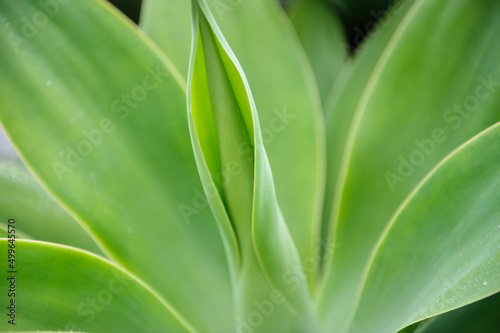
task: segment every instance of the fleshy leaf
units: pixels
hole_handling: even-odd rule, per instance
[[[186,0],[143,0],[140,21],[140,26],[149,37],[167,54],[182,76],[186,79],[188,72],[189,58],[191,42],[190,6],[190,2]]]
[[[335,108],[354,115],[347,137],[334,198],[331,237],[335,247],[319,309],[323,326],[343,332],[362,273],[374,245],[397,208],[426,174],[443,158],[466,140],[500,120],[500,96],[497,92],[500,66],[497,60],[500,53],[500,41],[496,36],[500,23],[497,18],[500,13],[500,5],[487,5],[486,1],[462,2],[440,2],[420,0],[408,4],[400,21],[395,25],[388,23],[390,37],[373,68],[361,64],[353,70],[370,71],[366,81],[351,80],[343,91],[354,92],[355,104],[348,100],[346,104],[337,103]],[[362,52],[378,54],[375,40]],[[462,22],[459,26],[452,22]],[[382,33],[374,37],[386,36]]]
[[[325,104],[327,147],[327,174],[323,220],[325,231],[330,228],[332,216],[332,207],[344,150],[350,127],[359,101],[363,93],[367,83],[385,49],[386,49],[393,35],[411,4],[410,0],[403,4],[391,7],[390,11],[378,24],[378,28],[371,32],[370,37],[363,44],[358,47],[354,58],[350,58],[339,74],[335,88],[331,90]]]
[[[29,169],[55,199],[94,235],[108,256],[139,277],[169,301],[198,331],[219,332],[232,329],[232,299],[228,269],[221,240],[203,194],[197,191],[200,185],[192,152],[185,110],[185,83],[167,58],[132,24],[105,1],[73,1],[45,7],[41,1],[0,1],[0,47],[1,51],[0,112],[1,123]],[[46,16],[47,20],[41,28],[34,24]]]
[[[0,159],[9,160],[17,162],[19,162],[19,158],[17,156],[14,149],[6,137],[4,133],[0,127]]]
[[[276,197],[273,180],[263,143],[256,109],[247,81],[239,64],[216,24],[204,1],[193,1],[193,41],[188,90],[188,115],[195,156],[204,188],[224,241],[233,279],[238,317],[247,321],[258,308],[256,302],[264,302],[273,309],[273,314],[259,325],[259,330],[266,331],[315,332],[316,321],[306,280],[302,272],[293,270],[301,267],[299,256],[280,211]],[[269,301],[278,294],[282,296],[278,303]],[[243,323],[237,321],[237,327],[242,327]]]
[[[15,218],[18,231],[22,232],[24,236],[38,240],[68,245],[87,250],[99,254],[103,254],[94,241],[76,221],[70,216],[47,194],[25,168],[19,164],[0,160],[0,187],[2,191],[0,198],[0,222],[7,223],[8,219]]]
[[[3,273],[0,287],[5,291],[0,297],[4,313],[0,322],[0,331],[10,330],[14,332],[32,330],[94,332],[191,332],[191,328],[170,306],[134,277],[106,260],[87,252],[68,247],[42,242],[22,240],[10,241],[0,238],[0,257],[6,259],[9,246],[14,242],[15,258],[14,267]],[[2,265],[3,271],[7,265]],[[7,320],[14,320],[11,324]]]
[[[226,37],[245,72],[252,89],[260,121],[264,142],[274,176],[278,200],[289,229],[303,263],[307,264],[306,272],[311,288],[314,289],[318,272],[318,250],[326,245],[318,242],[321,214],[321,200],[324,188],[324,130],[320,99],[314,80],[314,76],[302,47],[286,15],[276,2],[267,0],[237,1],[208,0],[208,4],[215,20]],[[174,52],[173,59],[183,72],[183,62],[189,55],[185,40],[191,36],[186,13],[189,9],[189,1],[181,0],[146,0],[145,5],[145,13],[141,20],[141,25],[145,30],[165,52]],[[174,19],[165,19],[178,14]]]
[[[345,62],[349,51],[342,24],[336,13],[331,9],[327,5],[323,0],[296,0],[292,4],[288,12],[291,21],[299,37],[313,69],[321,99],[324,102],[332,89],[341,69]]]
[[[498,190],[500,186],[500,123],[486,130],[456,150],[440,163],[422,182],[399,208],[375,248],[366,269],[357,304],[357,311],[348,332],[384,332],[398,330],[412,323],[467,304],[491,295],[500,291],[500,208],[498,204],[500,197]]]

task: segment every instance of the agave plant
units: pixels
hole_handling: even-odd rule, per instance
[[[418,0],[393,3],[376,25],[357,27],[356,32],[370,35],[351,55],[338,14],[320,0],[296,0],[286,13],[275,0],[239,0],[144,0],[139,27],[104,0],[1,0],[0,5],[0,120],[23,163],[1,161],[0,236],[2,331],[145,332],[332,332],[339,333],[428,332],[497,332],[500,280],[500,124],[499,4],[483,0],[434,1]],[[349,1],[336,1],[345,12],[355,7]]]

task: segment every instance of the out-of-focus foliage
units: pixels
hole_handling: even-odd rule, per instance
[[[0,161],[0,258],[2,271],[17,270],[0,283],[0,290],[16,287],[16,326],[2,319],[0,331],[163,332],[309,332],[372,333],[497,332],[500,279],[500,170],[500,104],[499,29],[500,5],[484,0],[444,2],[429,0],[386,1],[300,0],[285,3],[272,0],[175,0],[113,1],[132,21],[105,0],[0,1],[0,122],[22,161]],[[13,296],[1,292],[0,304],[9,304]],[[11,153],[1,157],[16,160]]]

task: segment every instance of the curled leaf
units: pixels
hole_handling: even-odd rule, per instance
[[[207,197],[223,238],[230,267],[239,316],[244,322],[237,321],[237,325],[244,325],[249,314],[260,304],[266,304],[273,308],[273,315],[261,323],[263,330],[300,330],[315,331],[316,323],[306,279],[302,271],[298,254],[283,218],[276,197],[271,171],[263,143],[256,109],[248,84],[241,68],[203,1],[193,1],[193,41],[187,99],[190,130],[198,168]]]

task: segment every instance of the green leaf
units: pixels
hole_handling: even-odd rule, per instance
[[[318,272],[318,248],[324,245],[318,242],[321,211],[321,202],[324,186],[324,134],[321,106],[313,74],[304,52],[286,15],[276,3],[268,0],[232,1],[208,0],[208,4],[215,20],[224,34],[245,72],[255,100],[262,130],[264,143],[274,175],[278,200],[289,229],[303,262],[307,263],[306,273],[309,278],[310,285],[314,290],[315,276]],[[146,13],[140,23],[167,54],[174,52],[173,59],[188,57],[187,46],[177,40],[189,38],[191,34],[187,28],[188,1],[174,1],[148,0],[145,5]],[[163,19],[172,16],[174,11],[180,15],[173,20]]]
[[[232,329],[232,297],[226,259],[218,230],[202,193],[196,190],[201,187],[192,152],[185,110],[184,83],[168,59],[120,13],[103,1],[74,1],[54,7],[41,7],[37,1],[0,1],[0,18],[10,23],[0,25],[1,72],[0,93],[0,117],[3,125],[30,170],[56,200],[94,235],[108,256],[144,281],[170,302],[198,331],[219,332]],[[49,19],[40,28],[34,24],[45,14]]]
[[[257,112],[249,86],[242,69],[223,36],[205,3],[193,1],[193,42],[190,69],[190,83],[188,87],[188,115],[195,156],[204,188],[221,231],[230,265],[237,308],[237,316],[251,322],[253,313],[259,309],[255,302],[264,302],[273,314],[258,325],[260,331],[275,331],[314,332],[317,326],[311,299],[305,277],[301,271],[293,275],[293,269],[301,266],[298,254],[281,213],[276,197],[272,175],[263,143]],[[282,300],[276,302],[275,294],[281,295]]]
[[[343,91],[350,91],[355,102],[349,98],[339,98],[334,108],[353,115],[340,170],[333,207],[331,236],[336,248],[332,256],[331,265],[319,309],[324,327],[341,327],[340,332],[344,329],[355,291],[358,287],[363,268],[376,241],[394,212],[404,199],[433,166],[464,141],[499,120],[500,95],[495,92],[498,87],[500,41],[494,36],[500,27],[496,16],[500,13],[500,6],[491,6],[482,1],[458,3],[422,1],[414,1],[397,24],[388,23],[389,39],[380,39],[385,46],[373,68],[360,61],[352,73],[362,80],[349,80]],[[378,54],[377,39],[362,52]],[[369,70],[369,75],[355,74],[358,71]],[[374,38],[387,36],[384,31]],[[459,26],[452,22],[462,22]]]
[[[371,31],[370,36],[357,49],[355,57],[349,58],[339,74],[335,88],[331,90],[325,102],[327,149],[327,174],[322,225],[322,237],[325,243],[332,232],[332,213],[334,197],[347,138],[357,105],[364,91],[362,88],[365,87],[378,61],[388,44],[394,32],[399,25],[412,1],[408,1],[398,6],[393,6],[387,16],[379,22],[378,29]]]
[[[357,309],[349,332],[384,332],[398,330],[412,323],[467,304],[496,293],[500,290],[500,211],[498,205],[500,198],[498,191],[500,184],[500,123],[486,130],[456,150],[444,160],[427,176],[398,209],[374,250],[367,265],[360,294],[357,300]]]
[[[500,292],[492,296],[474,303],[423,321],[415,324],[399,332],[402,333],[453,333],[457,332],[464,333],[474,333],[478,332],[487,333],[496,333],[500,324],[500,320],[498,314],[498,310],[500,306]]]
[[[20,162],[18,157],[12,146],[8,140],[5,136],[5,134],[1,128],[0,129],[0,159],[10,160],[14,162]]]
[[[324,143],[321,106],[312,71],[309,66],[305,55],[285,14],[275,2],[266,0],[238,1],[221,6],[221,1],[208,1],[211,11],[244,70],[252,91],[258,112],[264,142],[274,177],[278,201],[302,262],[310,264],[306,270],[312,290],[314,290],[318,264],[317,249],[322,245],[318,243],[321,204],[324,182]]]
[[[349,50],[342,24],[336,13],[327,6],[324,0],[298,0],[293,2],[288,12],[291,21],[308,57],[314,73],[321,98],[323,103],[332,89],[341,69],[345,62]]]
[[[188,73],[189,58],[191,42],[190,6],[189,1],[183,0],[143,0],[140,21],[140,27],[168,56],[184,78],[186,78]]]
[[[70,216],[43,190],[36,180],[32,177],[26,169],[19,164],[0,160],[0,187],[3,193],[0,197],[0,221],[6,223],[11,218],[15,218],[17,231],[21,231],[25,237],[33,238],[39,240],[68,245],[87,250],[101,255],[102,253],[93,240],[71,216]]]
[[[191,328],[180,316],[173,311],[169,304],[160,298],[141,282],[113,264],[93,254],[72,248],[48,243],[23,240],[15,240],[15,269],[7,272],[0,284],[3,291],[0,297],[4,313],[0,326],[0,331],[53,330],[100,332],[137,332],[141,331],[158,332],[190,332]],[[5,239],[0,239],[0,257],[5,259],[11,242]],[[14,319],[11,314],[15,317],[14,326],[6,321]],[[16,309],[4,309],[12,304]]]
[[[7,232],[9,231],[8,224],[8,219],[6,223],[4,223],[0,222],[0,238],[7,238],[9,233]],[[16,233],[16,237],[19,238],[26,239],[30,239],[32,238],[19,230],[17,230]]]
[[[384,23],[380,25],[380,29],[373,31],[371,37],[359,46],[354,59],[350,58],[340,72],[337,85],[330,93],[325,104],[327,147],[327,175],[323,219],[322,224],[326,235],[332,227],[332,212],[335,192],[345,146],[351,123],[365,87],[379,60],[404,16],[412,2],[408,1],[404,5],[397,7],[392,7],[390,16],[386,17]]]

